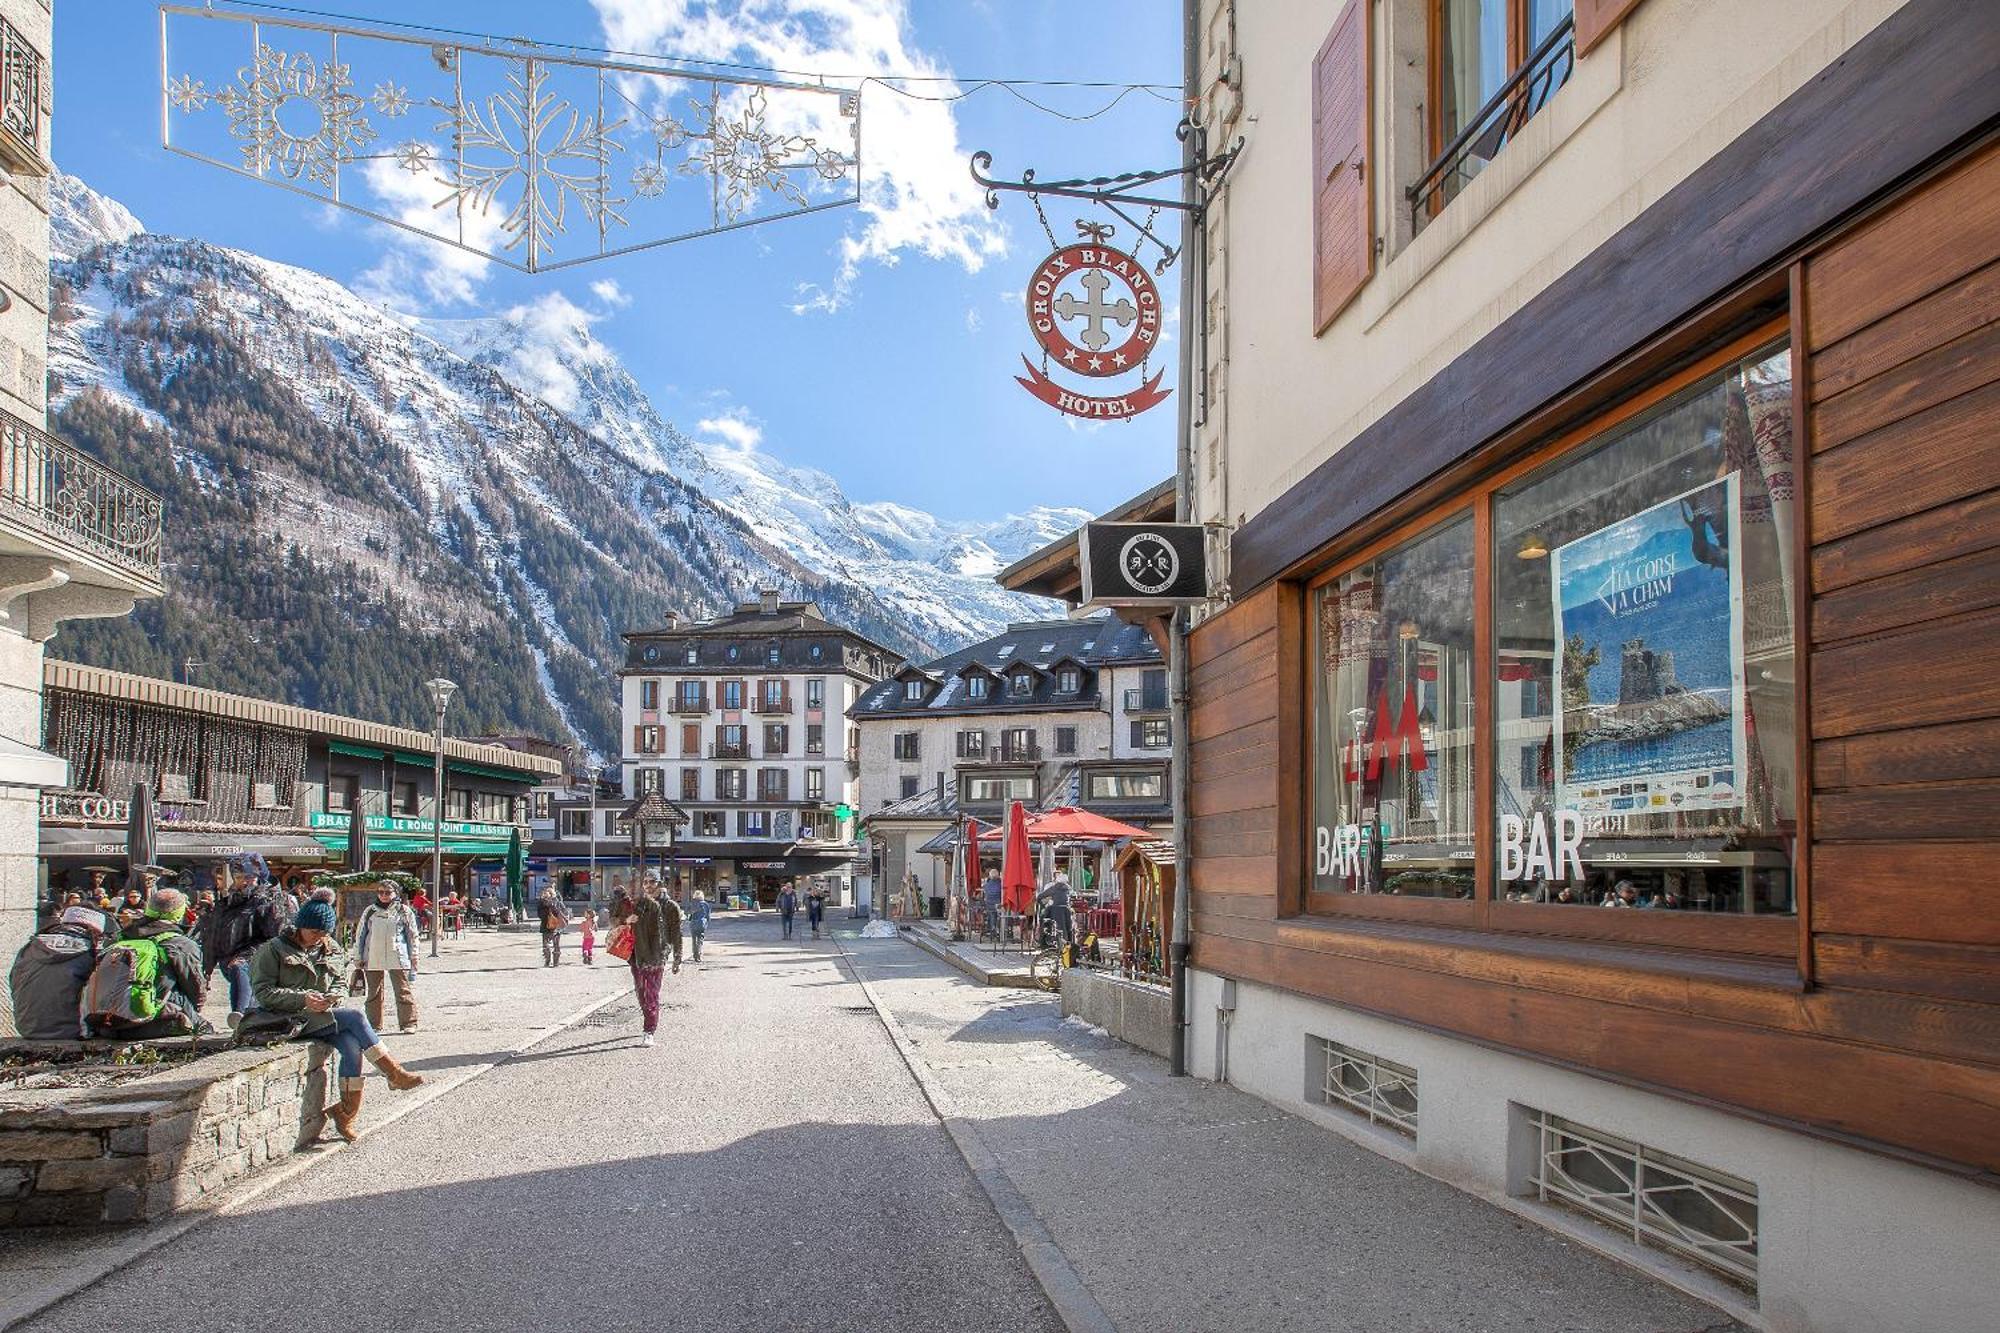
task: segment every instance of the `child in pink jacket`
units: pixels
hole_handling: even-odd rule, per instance
[[[586,910],[582,915],[580,941],[582,958],[586,965],[592,965],[596,935],[594,910]]]

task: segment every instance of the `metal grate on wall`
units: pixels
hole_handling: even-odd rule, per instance
[[[1629,1236],[1636,1243],[1695,1261],[1755,1291],[1758,1271],[1758,1191],[1753,1183],[1563,1119],[1543,1111],[1529,1111],[1539,1140],[1534,1185],[1539,1200],[1572,1208]]]
[[[1323,1038],[1313,1038],[1325,1060],[1320,1093],[1322,1101],[1413,1138],[1416,1134],[1418,1115],[1418,1075],[1414,1069]]]

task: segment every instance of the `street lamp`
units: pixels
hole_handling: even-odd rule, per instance
[[[439,953],[441,903],[443,894],[441,848],[441,833],[445,807],[444,784],[444,721],[447,709],[458,688],[454,681],[439,677],[426,681],[425,686],[435,709],[434,754],[434,792],[432,882],[433,887],[431,957],[435,959]]]

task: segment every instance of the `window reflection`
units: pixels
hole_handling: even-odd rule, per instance
[[[1473,707],[1473,558],[1471,521],[1463,517],[1335,579],[1315,594],[1316,647],[1313,791],[1313,886],[1319,892],[1469,898],[1473,891],[1472,711]]]
[[[1497,899],[1614,908],[1781,914],[1793,911],[1790,846],[1796,823],[1791,569],[1795,516],[1789,353],[1762,353],[1690,389],[1581,454],[1566,457],[1494,498]]]

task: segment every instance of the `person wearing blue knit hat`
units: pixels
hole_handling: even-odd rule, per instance
[[[260,947],[251,964],[251,983],[257,1004],[272,1014],[288,1016],[301,1024],[299,1035],[332,1046],[338,1054],[339,1102],[327,1111],[341,1137],[351,1143],[357,1136],[355,1124],[362,1102],[364,1059],[380,1069],[393,1090],[404,1091],[422,1084],[422,1076],[409,1073],[389,1055],[366,1016],[345,1004],[346,979],[351,969],[348,957],[332,936],[337,921],[333,904],[314,896],[299,907],[290,929]]]

